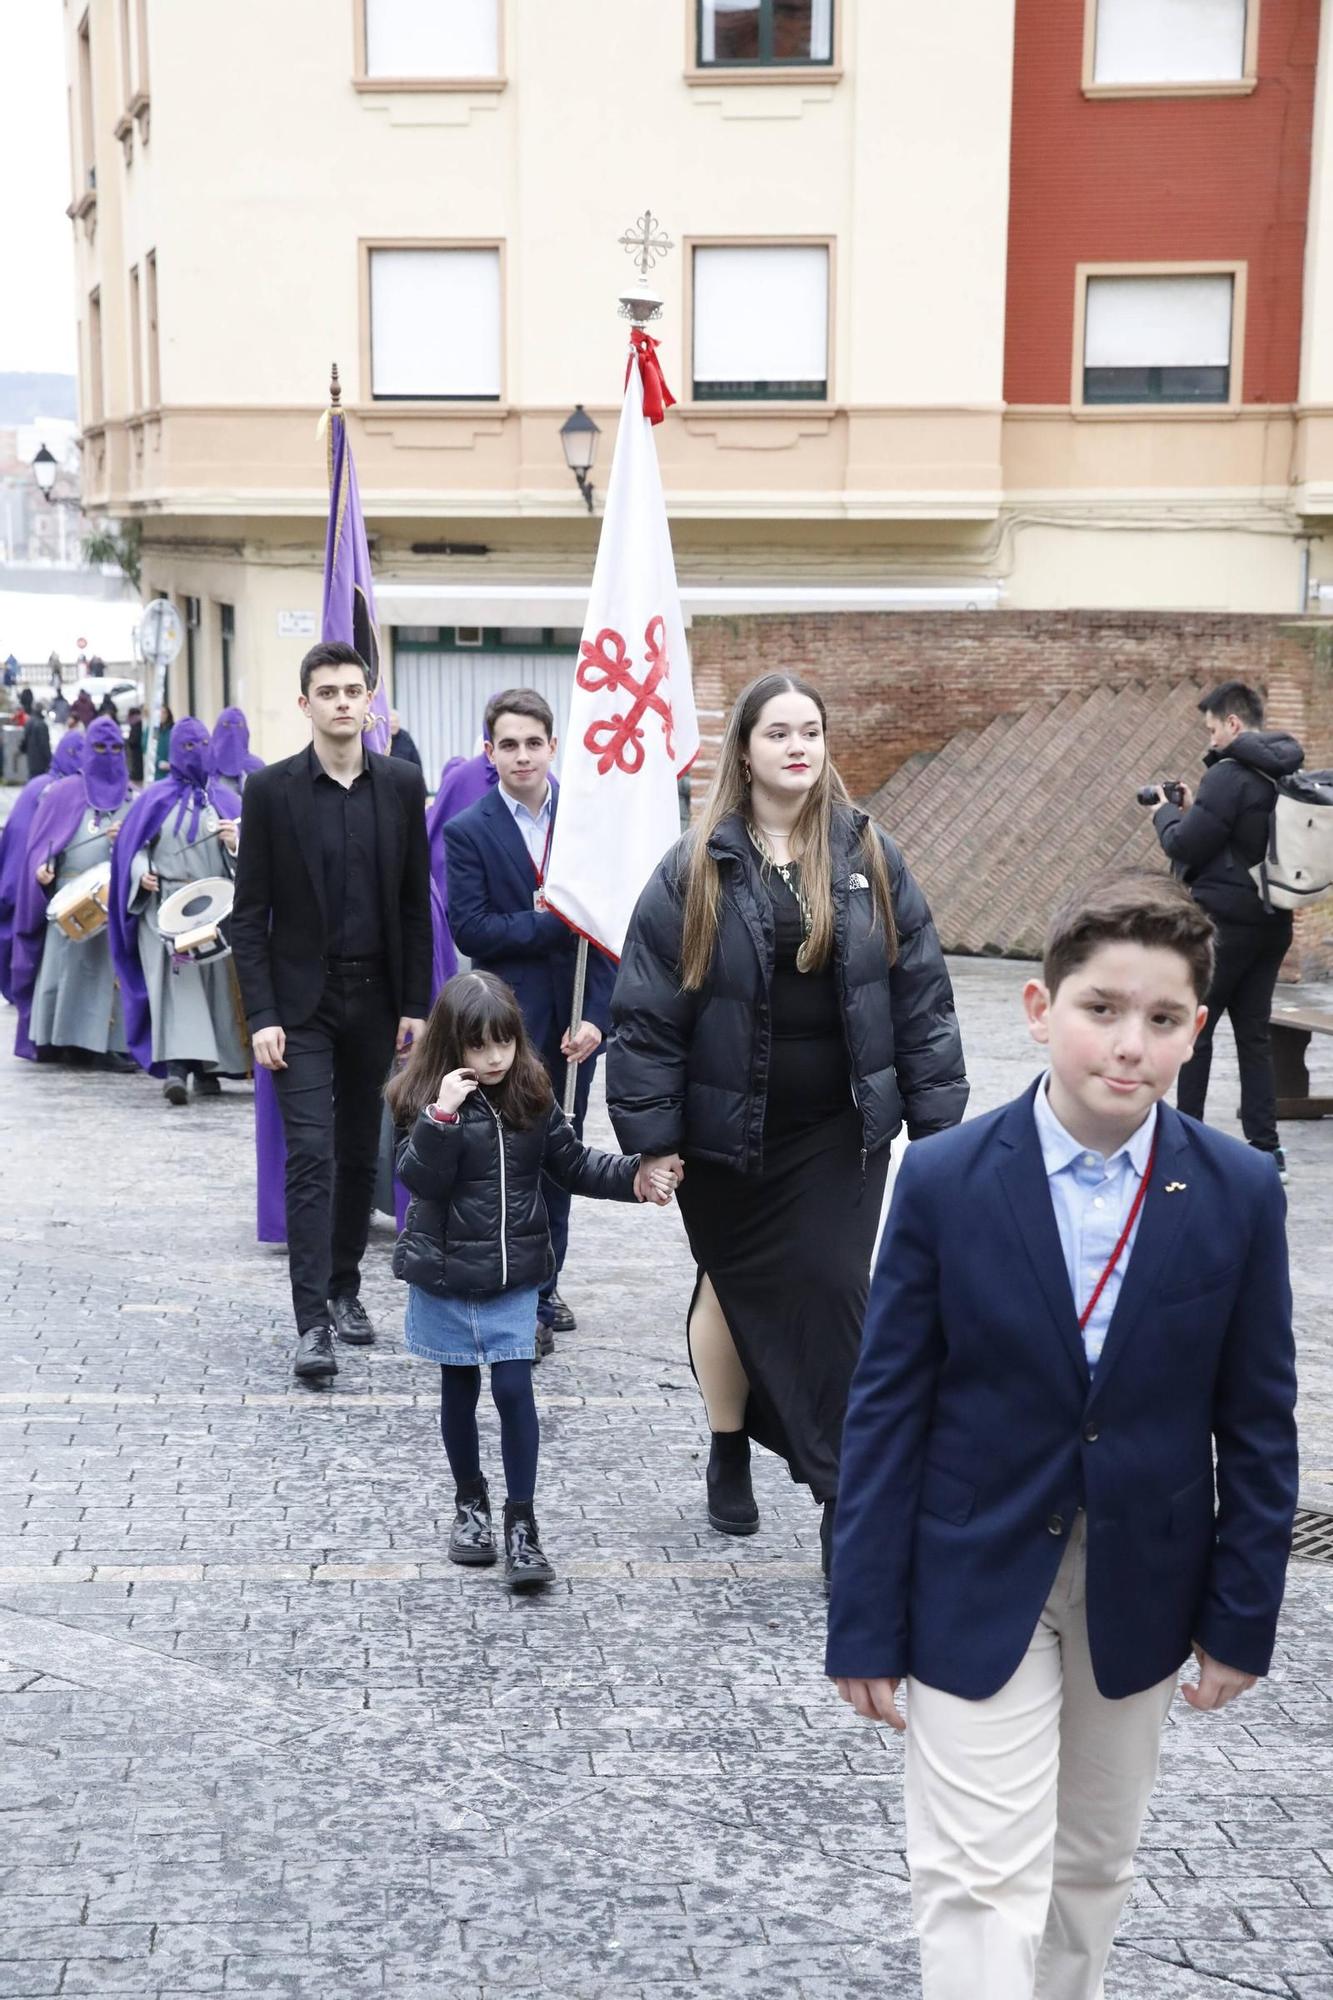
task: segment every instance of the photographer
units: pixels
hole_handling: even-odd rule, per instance
[[[1197,796],[1183,783],[1144,789],[1139,800],[1156,805],[1154,827],[1162,847],[1196,902],[1210,914],[1217,928],[1216,965],[1207,999],[1208,1019],[1178,1080],[1178,1109],[1202,1120],[1210,1071],[1214,1030],[1223,1012],[1230,1015],[1239,1065],[1242,1127],[1249,1145],[1273,1155],[1282,1178],[1286,1178],[1285,1156],[1279,1142],[1269,1023],[1275,983],[1293,936],[1290,912],[1266,912],[1250,871],[1266,854],[1277,779],[1294,773],[1305,759],[1301,745],[1288,733],[1262,731],[1263,703],[1257,692],[1241,681],[1229,681],[1208,692],[1199,703],[1210,743]]]

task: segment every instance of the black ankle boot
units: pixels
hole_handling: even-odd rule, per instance
[[[826,1591],[831,1574],[833,1551],[833,1540],[835,1529],[836,1499],[828,1499],[823,1503],[820,1531],[821,1555],[821,1565]]]
[[[761,1523],[753,1493],[750,1474],[750,1445],[748,1435],[743,1431],[712,1433],[706,1479],[709,1522],[714,1529],[725,1534],[744,1536],[755,1533]]]
[[[456,1493],[456,1511],[449,1542],[448,1553],[450,1561],[463,1566],[491,1566],[498,1560],[498,1554],[494,1538],[487,1485],[484,1478],[467,1487],[460,1487]]]
[[[556,1572],[541,1549],[532,1503],[505,1503],[504,1526],[506,1554],[505,1579],[513,1591],[524,1591],[544,1586],[555,1580]]]

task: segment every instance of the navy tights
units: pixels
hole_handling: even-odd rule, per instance
[[[495,1363],[491,1368],[491,1394],[500,1419],[501,1447],[507,1498],[511,1504],[530,1504],[534,1498],[540,1433],[532,1385],[533,1363],[527,1359]],[[481,1477],[478,1431],[476,1417],[481,1381],[481,1368],[452,1365],[441,1367],[441,1435],[451,1472],[458,1489],[474,1488]]]

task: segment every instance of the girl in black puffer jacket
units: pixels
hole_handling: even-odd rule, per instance
[[[505,983],[490,973],[468,972],[447,982],[403,1071],[388,1085],[387,1098],[399,1128],[411,1127],[398,1155],[398,1173],[412,1198],[393,1259],[394,1274],[410,1286],[406,1323],[408,1350],[441,1366],[441,1434],[456,1488],[456,1514],[448,1552],[453,1562],[480,1567],[497,1561],[486,1482],[481,1472],[476,1414],[482,1362],[490,1365],[492,1394],[499,1413],[507,1495],[504,1513],[507,1579],[516,1590],[544,1585],[555,1575],[539,1544],[533,1508],[538,1451],[538,1425],[532,1387],[538,1287],[550,1273],[552,1252],[540,1178],[545,1171],[572,1193],[617,1200],[669,1200],[669,1184],[640,1175],[638,1158],[611,1155],[583,1145],[553,1099],[550,1081],[528,1038],[516,997]]]

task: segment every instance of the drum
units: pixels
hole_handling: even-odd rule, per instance
[[[71,941],[81,942],[101,932],[108,922],[111,864],[105,861],[84,871],[52,895],[47,906],[47,921],[56,924]]]
[[[207,877],[181,886],[162,902],[158,914],[158,926],[164,943],[175,958],[198,964],[212,963],[231,956],[230,928],[234,894],[233,883],[227,878]]]

